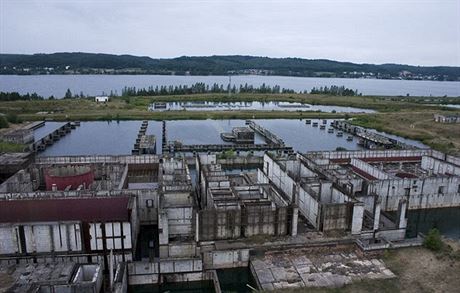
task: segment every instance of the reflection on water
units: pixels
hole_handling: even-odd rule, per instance
[[[169,283],[164,284],[160,285],[142,285],[130,286],[128,291],[132,293],[158,293],[162,292],[167,293],[165,292],[176,293],[182,292],[191,293],[213,293],[215,292],[212,281],[195,281],[193,282]]]
[[[221,289],[223,293],[237,292],[238,293],[245,293],[254,292],[249,286],[256,288],[255,283],[251,275],[249,268],[245,267],[246,268],[237,268],[225,269],[217,270],[217,273],[220,284]]]
[[[441,208],[437,209],[415,210],[408,211],[408,224],[407,233],[408,237],[415,237],[419,233],[427,233],[431,228],[436,228],[445,236],[454,239],[460,239],[460,208]]]
[[[80,127],[78,127],[45,150],[40,156],[77,155],[89,155],[104,154],[113,155],[130,154],[142,121],[114,121],[110,122],[96,121],[94,122],[82,122]],[[338,137],[333,133],[328,133],[327,129],[332,121],[328,119],[326,129],[321,129],[305,123],[305,120],[283,119],[259,119],[255,121],[267,128],[283,139],[286,144],[301,152],[325,150],[334,150],[339,147],[351,150],[361,149],[356,140],[348,141],[346,137]],[[185,144],[229,144],[220,138],[220,132],[229,132],[233,127],[245,125],[245,120],[176,120],[178,121],[166,121],[168,141],[178,140]],[[157,139],[157,151],[161,154],[162,132],[162,121],[150,121],[147,130],[147,134],[154,134]],[[264,138],[256,134],[255,143],[265,143]],[[321,124],[323,120],[313,120]]]
[[[130,154],[142,121],[95,121],[93,122],[82,122],[80,127],[78,127],[41,153],[40,156],[74,155],[89,155],[104,154],[113,155]],[[311,126],[315,122],[321,125],[323,120],[313,119],[311,124],[306,124],[304,119],[256,119],[255,121],[276,134],[285,141],[288,146],[292,146],[295,150],[300,152],[328,150],[336,150],[336,148],[343,148],[349,150],[356,150],[361,149],[356,140],[348,141],[347,136],[337,137],[335,133],[328,133],[328,129],[332,120],[327,120],[326,129]],[[245,125],[245,120],[188,120],[166,121],[168,141],[178,140],[185,144],[232,144],[221,140],[220,132],[229,132],[234,127]],[[150,121],[147,130],[147,134],[154,134],[157,139],[157,151],[161,154],[162,132],[162,121]],[[36,138],[38,132],[42,136],[60,126],[61,122],[47,122],[45,126],[36,130]],[[391,136],[409,144],[421,145],[417,141]],[[255,143],[265,143],[264,138],[257,134],[255,138]]]
[[[349,113],[374,113],[374,110],[350,107],[305,104],[301,103],[281,102],[260,102],[256,101],[252,102],[210,102],[206,101],[204,102],[172,102],[166,103],[166,108],[158,108],[158,104],[152,104],[148,107],[150,111],[178,110],[195,111],[232,111],[257,110],[270,111],[275,110],[280,111],[314,111],[329,112],[336,113],[334,112]]]

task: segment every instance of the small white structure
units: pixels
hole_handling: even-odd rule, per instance
[[[109,97],[107,96],[96,96],[95,99],[96,102],[99,103],[105,103],[109,101]]]

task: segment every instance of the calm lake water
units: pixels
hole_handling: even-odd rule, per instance
[[[157,109],[153,103],[149,107],[150,111],[178,110],[193,111],[242,111],[246,110],[281,111],[317,111],[326,112],[355,113],[374,113],[374,110],[368,109],[349,107],[318,105],[313,105],[301,103],[279,102],[259,102],[256,101],[252,102],[172,102],[166,103],[166,109]]]
[[[0,91],[16,91],[21,93],[34,92],[46,97],[53,95],[58,98],[63,97],[68,88],[74,93],[82,92],[86,95],[101,95],[104,91],[107,95],[112,91],[121,94],[121,90],[125,86],[140,88],[145,88],[150,86],[173,85],[191,85],[199,81],[208,84],[216,83],[226,85],[230,82],[228,76],[175,76],[153,75],[36,75],[30,76],[0,75]],[[421,81],[397,80],[357,79],[333,78],[320,78],[273,76],[232,76],[232,84],[237,86],[246,84],[258,87],[264,83],[271,86],[278,85],[282,87],[299,91],[310,90],[314,87],[337,85],[357,90],[365,95],[379,95],[394,96],[410,94],[412,96],[449,96],[460,97],[460,82]]]
[[[425,210],[412,210],[408,212],[408,222],[407,235],[410,237],[415,237],[419,233],[427,233],[431,228],[436,228],[445,236],[452,239],[460,240],[460,207],[454,208],[431,209]]]
[[[130,154],[142,121],[95,121],[91,122],[82,122],[80,126],[38,155],[43,156],[78,155],[109,154],[113,155]],[[338,138],[335,133],[328,133],[327,129],[333,120],[327,120],[327,125],[325,130],[305,124],[305,119],[255,119],[256,122],[278,135],[288,145],[301,152],[325,150],[335,150],[338,146],[350,150],[361,149],[356,139],[347,142],[347,135]],[[179,120],[166,122],[168,141],[178,140],[186,144],[230,144],[221,140],[220,133],[231,131],[232,127],[245,126],[245,120]],[[147,130],[147,134],[154,134],[157,139],[157,152],[161,154],[162,134],[162,121],[150,121]],[[46,133],[55,129],[60,126],[62,122],[47,122],[44,127],[36,129],[34,133],[37,139],[43,137]],[[398,137],[394,137],[407,143],[415,145],[419,142]],[[255,143],[264,143],[264,138],[256,134]],[[318,118],[311,121],[322,123]]]

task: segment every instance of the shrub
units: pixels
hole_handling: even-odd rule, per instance
[[[443,244],[439,230],[435,228],[434,228],[430,230],[424,240],[423,246],[427,248],[434,251],[438,251],[442,249]]]
[[[6,116],[0,115],[0,128],[5,128],[9,127],[9,124],[6,118],[4,117]]]
[[[6,117],[8,121],[8,122],[16,124],[17,123],[22,123],[22,121],[18,116],[18,115],[14,113],[10,113],[6,115]]]

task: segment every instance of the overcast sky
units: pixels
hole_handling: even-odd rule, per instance
[[[329,59],[362,63],[399,63],[419,65],[451,65],[460,66],[460,0],[357,0],[353,1],[339,0],[296,1],[242,0],[131,1],[45,0],[0,0],[0,53],[13,53],[91,52],[139,55],[157,58],[164,57],[218,55],[251,55],[277,57],[298,57],[312,59]]]

